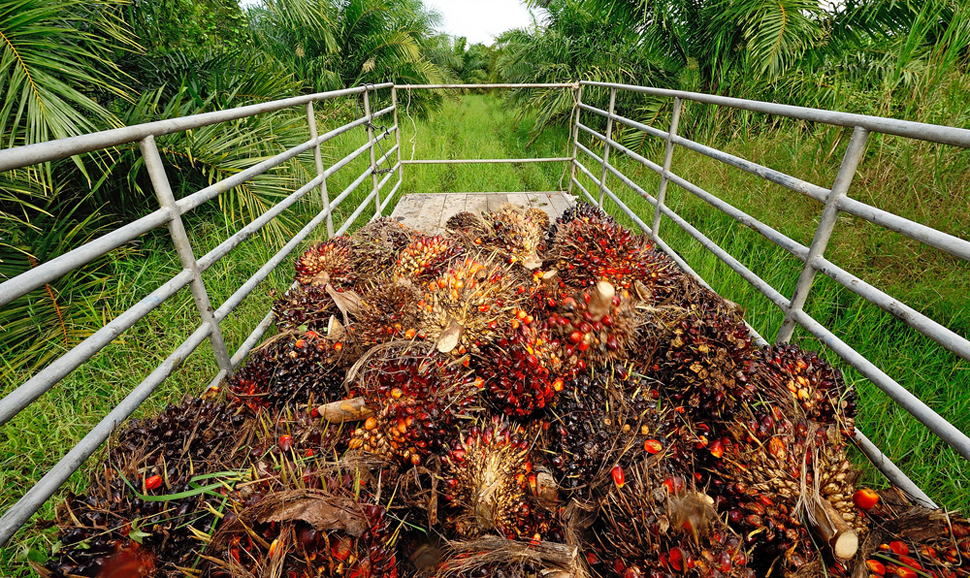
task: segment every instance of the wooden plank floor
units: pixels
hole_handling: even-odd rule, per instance
[[[554,192],[488,193],[450,193],[428,194],[409,194],[402,197],[394,208],[391,217],[416,230],[433,235],[444,231],[446,221],[455,214],[465,210],[476,214],[496,210],[506,202],[524,208],[536,207],[546,212],[553,221],[568,208],[576,204],[575,198],[563,192]]]

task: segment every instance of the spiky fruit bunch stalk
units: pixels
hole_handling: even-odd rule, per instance
[[[296,280],[299,284],[325,286],[329,284],[336,284],[347,285],[353,283],[356,277],[352,263],[352,245],[349,238],[342,236],[316,245],[306,250],[295,262]]]
[[[757,551],[757,564],[770,565],[776,556],[783,556],[785,566],[794,571],[813,557],[813,544],[803,520],[809,520],[811,527],[821,530],[825,540],[845,541],[831,546],[836,554],[848,548],[854,553],[859,533],[866,531],[867,525],[853,501],[853,482],[859,476],[846,457],[846,441],[837,425],[824,425],[788,416],[776,405],[762,403],[746,417],[738,416],[726,425],[725,435],[711,442],[718,449],[700,453],[707,459],[705,470],[711,474],[710,486],[732,526],[751,538],[751,544]],[[829,535],[833,523],[836,534]]]
[[[559,299],[548,299],[546,304],[555,308],[547,320],[550,331],[562,345],[562,356],[566,365],[576,371],[583,371],[588,367],[599,367],[611,362],[627,359],[627,350],[633,341],[637,325],[636,311],[629,292],[621,290],[618,294],[611,283],[600,281],[594,287],[575,293],[566,293]]]
[[[551,401],[556,392],[563,389],[563,381],[559,376],[562,365],[558,356],[559,348],[554,344],[544,324],[535,321],[521,309],[517,314],[520,324],[515,328],[509,328],[508,333],[482,349],[481,354],[473,358],[470,366],[478,376],[482,377],[491,403],[506,414],[519,417],[527,416],[544,407]]]
[[[274,301],[272,309],[276,319],[276,327],[282,332],[304,327],[319,334],[325,334],[332,315],[339,314],[338,309],[325,287],[306,285],[298,285],[289,289],[279,298]]]
[[[352,262],[354,269],[360,277],[369,277],[387,272],[394,266],[401,250],[405,248],[412,240],[421,234],[389,217],[382,217],[369,223],[354,233],[352,239],[354,247],[352,254]]]
[[[311,399],[320,404],[340,398],[346,393],[342,385],[347,363],[355,358],[343,342],[329,340],[312,330],[301,333],[281,334],[254,350],[244,366],[225,382],[229,393],[236,403],[247,406],[256,411],[261,407],[281,408],[288,404],[304,405]]]
[[[673,424],[669,411],[658,405],[659,394],[648,382],[618,366],[613,369],[581,375],[566,382],[563,391],[557,395],[547,413],[541,438],[544,458],[559,486],[564,489],[588,494],[599,480],[609,479],[610,469],[617,465],[625,467],[647,456],[664,450]]]
[[[853,435],[857,401],[856,389],[847,387],[840,371],[818,356],[817,352],[805,351],[791,344],[762,348],[755,356],[753,374],[759,378],[759,387],[773,397],[783,406],[798,405],[808,419],[823,424],[838,424],[848,437]]]
[[[562,284],[569,288],[581,288],[593,285],[600,280],[608,281],[618,288],[632,289],[633,280],[648,276],[646,265],[650,253],[645,249],[643,240],[619,224],[598,219],[588,219],[576,218],[559,226],[546,258],[559,273]]]
[[[600,486],[606,493],[599,501],[599,514],[592,531],[602,555],[612,557],[612,570],[625,577],[672,576],[753,578],[754,572],[748,566],[742,538],[723,524],[713,506],[713,499],[695,486],[691,477],[670,459],[670,452],[661,452],[624,468],[616,466],[613,477]]]
[[[493,341],[507,328],[519,325],[517,314],[527,300],[528,280],[505,265],[465,259],[425,286],[426,294],[422,306],[422,325],[428,340],[433,342],[440,352],[462,354],[469,352],[477,353],[481,347]]]
[[[380,277],[369,287],[363,291],[361,297],[363,304],[353,325],[353,330],[356,341],[364,348],[397,339],[413,339],[418,335],[421,321],[420,303],[422,299],[421,291],[408,281],[394,281],[386,277]]]
[[[537,504],[528,493],[529,477],[532,472],[532,463],[529,457],[530,444],[522,428],[495,416],[490,421],[462,432],[443,455],[445,496],[452,510],[446,520],[447,525],[460,537],[476,537],[491,531],[497,532],[511,539],[539,540],[553,528],[552,516]]]
[[[712,310],[685,309],[672,307],[656,309],[650,312],[638,328],[636,359],[640,360],[644,371],[664,384],[664,392],[678,405],[684,406],[691,414],[706,420],[713,416],[730,415],[736,406],[752,399],[757,387],[750,382],[750,370],[755,353],[747,327],[742,320],[731,313],[720,309]]]
[[[420,464],[429,453],[436,452],[446,443],[459,420],[470,418],[470,406],[476,400],[482,381],[464,373],[462,367],[451,358],[440,354],[422,343],[406,347],[386,347],[364,363],[353,384],[353,389],[365,397],[367,406],[375,411],[354,433],[350,447],[379,455],[396,458],[411,464]]]
[[[464,255],[466,251],[462,245],[450,239],[440,236],[427,237],[422,235],[415,238],[405,247],[401,250],[392,272],[392,279],[407,278],[419,282],[438,277],[446,268]]]

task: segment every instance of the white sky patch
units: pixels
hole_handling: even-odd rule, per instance
[[[441,31],[452,36],[465,36],[469,44],[482,43],[488,45],[492,44],[496,36],[509,29],[528,27],[532,25],[533,19],[525,5],[518,0],[425,0],[425,5],[438,11],[442,14]]]

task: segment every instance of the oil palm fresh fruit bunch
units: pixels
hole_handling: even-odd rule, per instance
[[[560,283],[566,287],[576,289],[591,286],[600,280],[607,280],[617,288],[631,289],[633,280],[647,276],[646,265],[650,253],[644,246],[645,241],[611,219],[603,219],[593,212],[589,217],[578,216],[558,223],[555,236],[546,256],[547,262],[559,273]]]
[[[476,401],[481,387],[481,379],[471,376],[454,358],[438,353],[427,344],[416,343],[411,345],[382,347],[363,362],[351,384],[353,392],[362,396],[374,414],[366,419],[355,431],[350,447],[416,465],[421,464],[429,454],[437,452],[452,436],[458,422],[470,417],[472,404]]]
[[[455,233],[464,234],[469,233],[474,229],[480,229],[483,225],[480,215],[467,211],[462,211],[453,215],[446,220],[445,227],[447,231]]]
[[[893,577],[936,576],[940,578],[964,578],[970,575],[967,561],[970,557],[970,521],[964,516],[954,513],[943,514],[913,504],[907,496],[893,487],[877,491],[862,487],[854,496],[854,501],[871,519],[872,533],[862,546],[856,564],[830,565],[826,570],[835,575],[851,575],[857,566],[862,566],[869,575],[889,578]]]
[[[664,383],[663,391],[676,404],[684,407],[691,413],[706,419],[710,416],[729,415],[739,403],[752,400],[757,387],[750,382],[752,362],[756,354],[747,327],[740,318],[724,306],[713,309],[668,307],[648,309],[637,328],[636,350],[630,357],[638,360],[641,370]]]
[[[713,440],[707,450],[697,454],[706,459],[704,470],[710,474],[709,486],[732,526],[747,537],[752,552],[752,567],[765,569],[776,564],[788,571],[797,571],[815,557],[815,548],[810,530],[815,531],[827,557],[845,562],[855,555],[861,534],[867,531],[867,523],[853,502],[854,484],[859,474],[847,459],[846,451],[847,441],[837,424],[825,425],[787,414],[780,405],[762,401],[757,404],[744,404],[723,427],[724,435]]]
[[[480,221],[482,225],[480,228],[472,228],[471,233],[474,237],[472,242],[484,248],[495,251],[510,263],[520,263],[530,270],[538,268],[541,264],[539,255],[542,250],[548,225],[548,216],[541,220],[537,212],[527,212],[506,203],[496,211],[483,214]]]
[[[374,504],[369,492],[353,490],[359,483],[353,475],[329,476],[322,484],[327,490],[297,489],[259,493],[225,520],[205,550],[206,575],[216,577],[263,575],[340,577],[345,578],[397,577],[399,573],[395,544],[385,508]]]
[[[488,399],[493,406],[511,416],[527,416],[545,407],[552,399],[556,392],[562,390],[560,347],[554,341],[545,323],[536,320],[522,309],[516,315],[519,322],[508,327],[504,335],[481,349],[480,353],[471,359],[470,368],[483,380]]]
[[[401,249],[391,275],[393,279],[405,278],[420,282],[436,278],[447,268],[465,255],[466,249],[459,243],[446,237],[417,235],[408,245]]]
[[[479,425],[473,426],[463,431],[442,456],[445,496],[449,509],[446,519],[446,526],[459,537],[470,538],[493,532],[511,539],[539,540],[551,534],[561,539],[561,535],[552,513],[541,506],[529,492],[529,477],[533,472],[530,456],[530,442],[524,429],[497,416]]]
[[[667,409],[658,403],[659,393],[642,377],[617,367],[583,374],[565,382],[564,387],[547,410],[541,438],[543,462],[547,464],[559,487],[579,495],[588,495],[598,482],[609,478],[611,468],[628,466],[649,455],[663,452],[675,422]]]
[[[628,351],[634,339],[638,321],[634,302],[627,290],[616,291],[613,285],[606,281],[599,281],[592,287],[578,291],[561,293],[555,298],[545,299],[548,312],[547,324],[551,333],[562,346],[562,357],[565,365],[573,371],[584,372],[587,368],[600,367],[611,362],[625,360],[628,356]]]
[[[693,476],[670,457],[673,453],[666,450],[627,466],[614,465],[610,478],[601,484],[600,491],[604,492],[596,519],[587,535],[596,542],[591,549],[607,559],[602,575],[618,575],[627,578],[673,576],[754,578],[754,571],[748,567],[743,538],[723,523],[715,510],[713,499],[694,484]]]
[[[761,348],[755,356],[753,373],[761,382],[757,387],[769,393],[784,407],[798,405],[802,413],[807,419],[823,424],[838,424],[848,437],[853,435],[857,404],[856,389],[847,387],[840,371],[818,356],[817,352],[806,351],[794,345],[780,345]]]
[[[210,532],[217,520],[209,508],[220,506],[225,498],[194,490],[220,477],[215,473],[233,469],[247,454],[239,445],[238,433],[251,427],[252,422],[226,404],[200,398],[186,398],[182,403],[170,406],[154,418],[132,420],[118,436],[103,467],[93,472],[90,486],[85,496],[70,494],[58,511],[59,537],[63,546],[45,565],[51,576],[100,576],[123,570],[126,576],[179,575],[181,567],[191,566],[200,545],[191,531]]]
[[[306,250],[295,262],[296,282],[305,285],[326,286],[327,284],[342,285],[349,285],[353,283],[356,277],[352,263],[352,244],[349,238],[341,236],[313,246]]]
[[[343,383],[347,365],[356,359],[350,347],[345,347],[344,341],[332,341],[312,330],[280,334],[263,343],[251,353],[245,365],[226,381],[226,387],[230,396],[238,403],[256,411],[260,407],[282,408],[288,404],[304,405],[311,400],[321,403],[341,398],[345,393]]]
[[[275,316],[276,328],[282,332],[296,330],[301,327],[320,334],[325,334],[329,325],[331,316],[339,313],[337,306],[325,287],[310,285],[298,285],[289,289],[273,302],[272,309]]]
[[[433,342],[440,352],[462,355],[468,352],[477,353],[481,347],[494,341],[508,328],[519,323],[517,313],[526,305],[529,279],[505,264],[466,258],[423,286],[425,291],[421,327],[429,341]]]
[[[354,233],[352,239],[354,250],[351,257],[354,269],[360,277],[367,278],[385,273],[390,270],[395,264],[401,251],[416,237],[421,234],[389,217],[382,217],[369,223]]]
[[[421,306],[423,295],[415,285],[406,280],[394,280],[386,276],[382,276],[375,279],[361,294],[362,305],[357,313],[352,329],[355,340],[364,349],[393,340],[405,339],[411,340],[418,336],[421,320]]]

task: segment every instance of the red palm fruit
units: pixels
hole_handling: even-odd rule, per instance
[[[658,441],[653,439],[649,439],[644,442],[644,449],[648,452],[652,454],[656,454],[660,452],[663,448],[662,444]]]
[[[157,475],[152,475],[145,480],[145,486],[147,490],[152,490],[160,487],[163,481],[161,476]]]
[[[889,549],[894,553],[899,556],[904,556],[909,554],[910,552],[908,545],[901,541],[896,540],[889,543]]]
[[[293,444],[293,439],[291,435],[281,435],[278,441],[278,445],[281,451],[288,452],[292,448]]]
[[[869,571],[880,576],[884,576],[886,572],[886,569],[883,563],[877,560],[873,559],[869,559],[865,561]]]
[[[347,536],[343,536],[331,542],[331,554],[333,558],[341,562],[346,561],[349,557],[352,551],[353,543],[353,539]]]
[[[853,501],[857,507],[863,510],[868,510],[874,507],[879,501],[879,495],[874,490],[867,488],[863,488],[856,491],[853,495]]]
[[[614,482],[618,488],[622,488],[625,483],[625,479],[624,472],[622,466],[617,465],[612,468],[611,473],[612,478]]]
[[[717,458],[721,458],[724,453],[724,446],[721,440],[718,439],[712,442],[709,449],[713,457]]]
[[[916,571],[911,568],[904,566],[900,566],[896,568],[895,573],[899,578],[917,578],[918,575]]]

